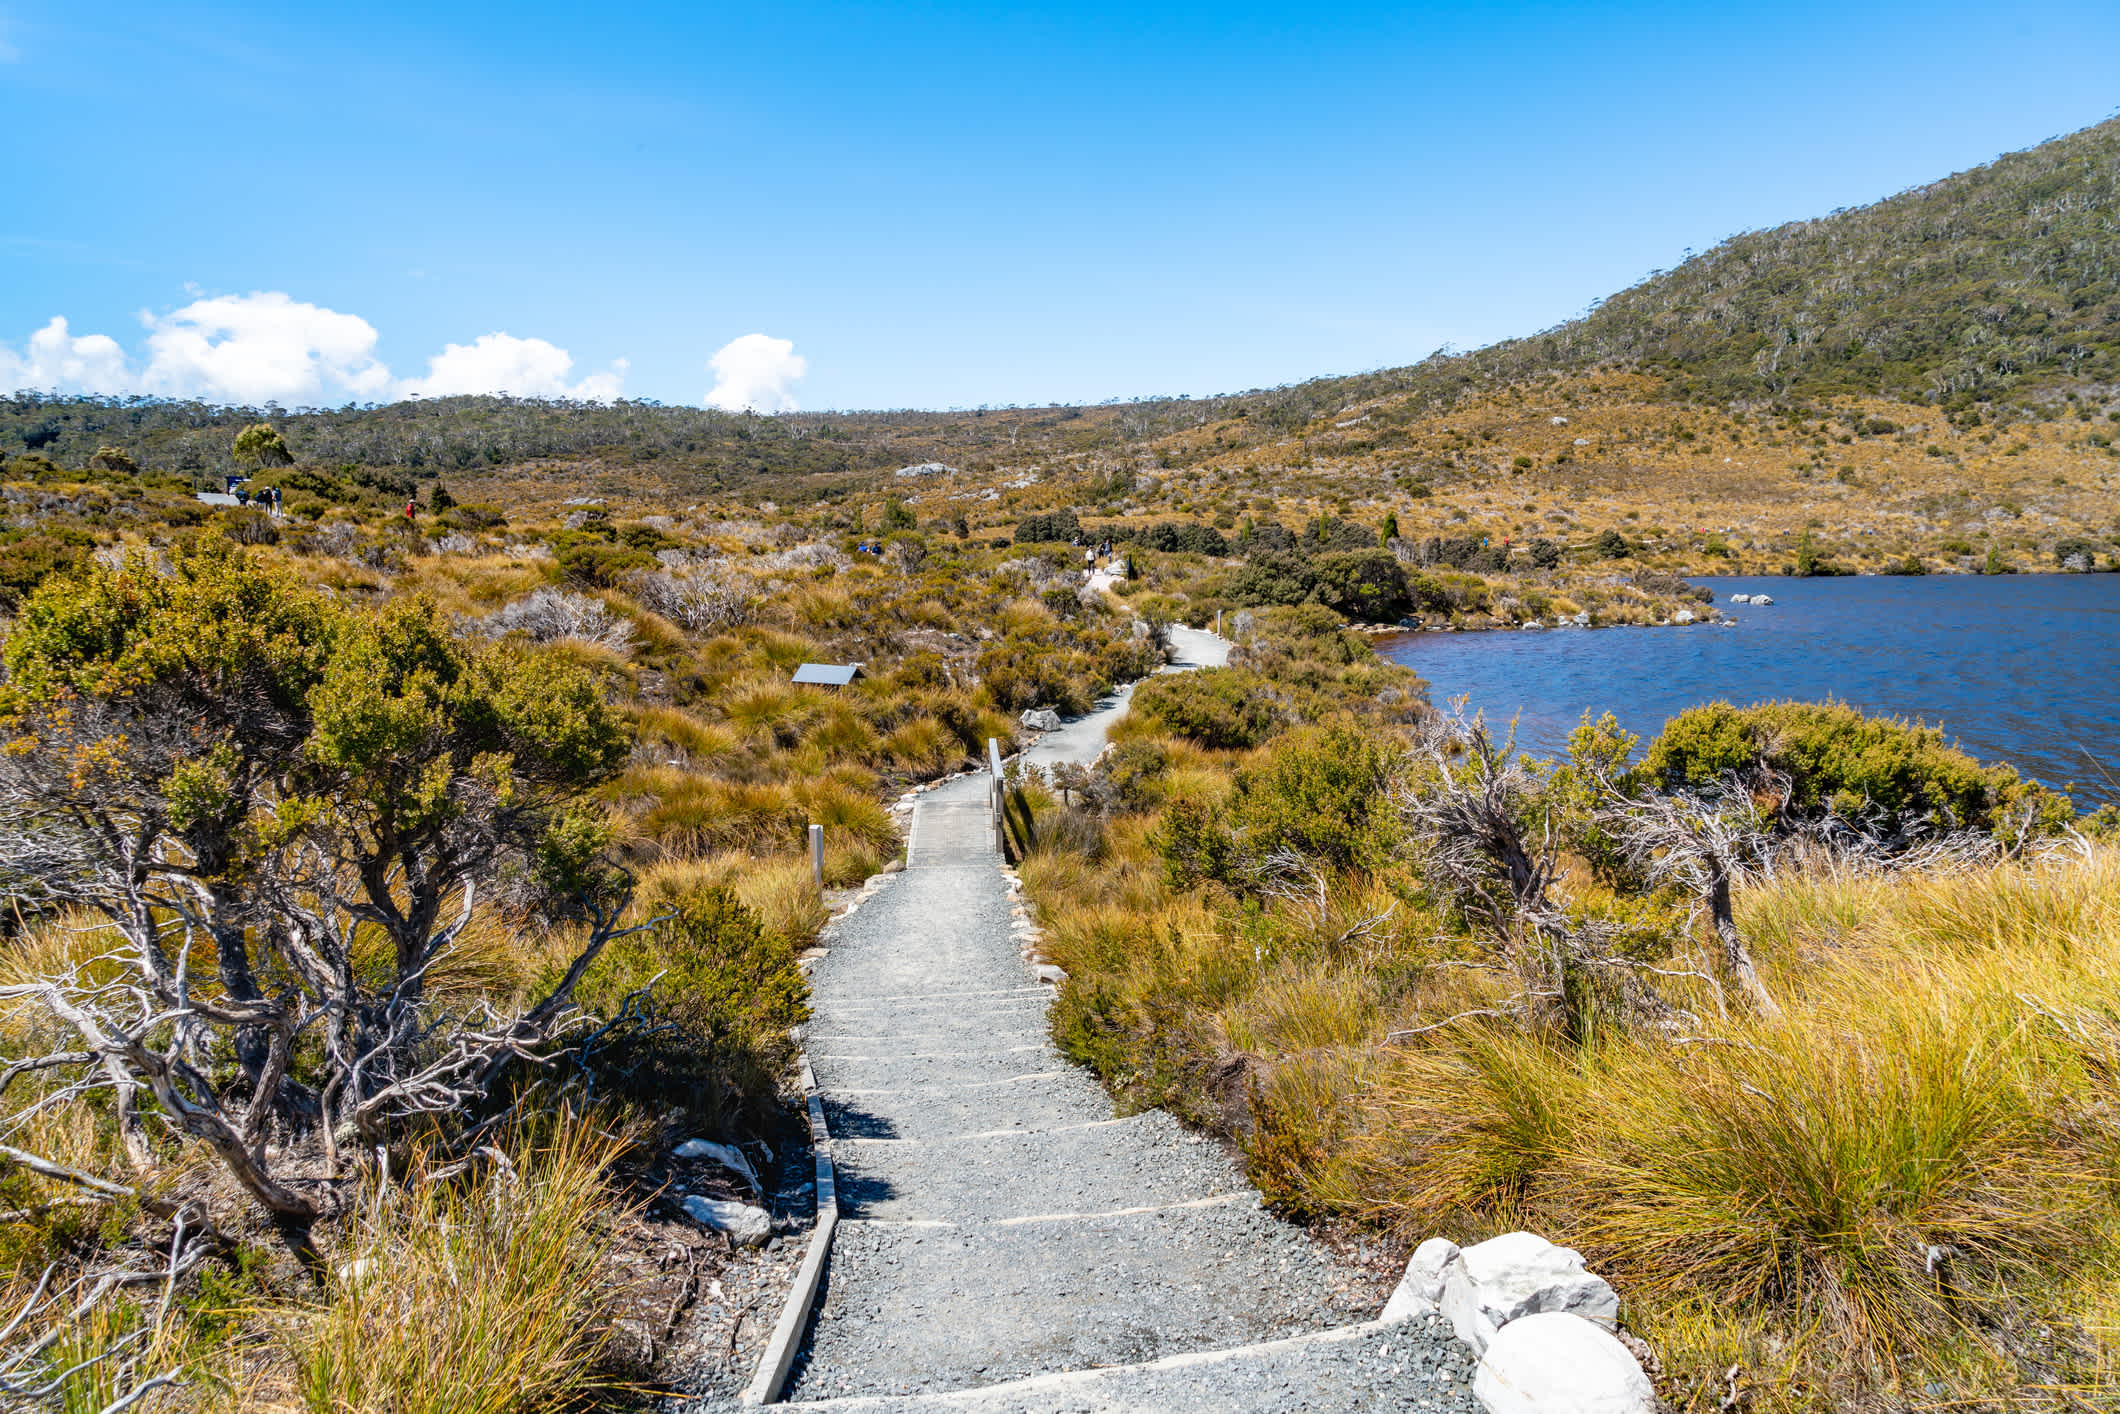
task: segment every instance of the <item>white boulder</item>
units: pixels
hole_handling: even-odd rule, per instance
[[[1586,1271],[1580,1254],[1528,1232],[1515,1232],[1463,1249],[1447,1267],[1440,1305],[1442,1315],[1451,1322],[1458,1338],[1483,1354],[1499,1330],[1524,1317],[1543,1312],[1567,1312],[1611,1329],[1618,1325],[1618,1294],[1602,1279]]]
[[[1487,1414],[1649,1414],[1657,1408],[1653,1387],[1636,1360],[1612,1334],[1593,1322],[1563,1311],[1532,1313],[1503,1327],[1481,1356],[1472,1391]]]
[[[1681,609],[1673,614],[1672,620],[1673,624],[1692,624],[1695,620],[1695,615],[1691,610]]]
[[[1738,593],[1730,596],[1730,602],[1734,604],[1748,604],[1752,602],[1752,596],[1747,593]]]
[[[734,1146],[692,1137],[677,1145],[673,1151],[675,1157],[689,1160],[708,1159],[743,1178],[754,1191],[762,1191],[762,1185],[752,1165],[743,1153]]]
[[[696,1195],[687,1195],[680,1204],[687,1216],[706,1227],[726,1234],[739,1246],[762,1247],[772,1235],[772,1220],[768,1211],[751,1205],[730,1201],[709,1199]]]
[[[1050,731],[1058,729],[1062,722],[1056,710],[1048,709],[1025,709],[1020,718],[1022,725],[1040,731]]]
[[[1461,1251],[1456,1244],[1444,1238],[1430,1238],[1418,1246],[1409,1261],[1405,1273],[1386,1305],[1379,1319],[1388,1322],[1439,1313],[1446,1271]]]
[[[1755,607],[1764,606],[1772,606],[1775,601],[1769,594],[1754,594],[1750,601]]]

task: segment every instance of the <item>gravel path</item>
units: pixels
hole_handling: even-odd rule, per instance
[[[1468,1358],[1444,1327],[1372,1325],[1377,1298],[1366,1275],[1342,1269],[1301,1231],[1268,1215],[1231,1157],[1159,1112],[1119,1118],[1099,1085],[1050,1046],[1046,989],[1019,957],[1024,906],[993,852],[983,776],[971,776],[924,795],[915,809],[907,867],[832,932],[811,973],[814,1017],[804,1037],[832,1134],[842,1215],[819,1303],[784,1396],[795,1408],[1000,1410],[1470,1410]],[[1126,700],[1123,692],[1033,747],[1032,760],[1093,759]],[[1209,635],[1177,630],[1180,668],[1220,663],[1227,646]]]

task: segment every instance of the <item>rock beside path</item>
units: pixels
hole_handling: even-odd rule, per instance
[[[1609,1330],[1617,1327],[1619,1310],[1618,1296],[1606,1281],[1586,1271],[1580,1254],[1529,1232],[1516,1232],[1464,1249],[1445,1263],[1440,1301],[1441,1312],[1452,1324],[1461,1340],[1482,1354],[1499,1331],[1517,1320],[1539,1313],[1564,1312],[1588,1319]]]
[[[679,1204],[687,1216],[704,1226],[723,1233],[740,1246],[759,1247],[768,1241],[772,1233],[772,1217],[766,1210],[748,1204],[689,1195]]]
[[[1555,1311],[1534,1313],[1505,1325],[1495,1336],[1482,1357],[1474,1381],[1474,1394],[1487,1414],[1652,1414],[1657,1405],[1654,1389],[1631,1353],[1606,1329],[1577,1315]]]

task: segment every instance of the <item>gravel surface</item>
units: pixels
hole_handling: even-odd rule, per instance
[[[1159,1365],[1082,1371],[953,1393],[841,1398],[786,1407],[839,1409],[849,1414],[1128,1414],[1290,1414],[1335,1411],[1418,1411],[1422,1414],[1473,1414],[1479,1408],[1471,1393],[1474,1359],[1442,1322],[1425,1320],[1392,1326],[1366,1325],[1263,1347],[1185,1357]]]
[[[1470,1410],[1471,1358],[1443,1326],[1424,1321],[1384,1328],[1370,1323],[1380,1302],[1374,1275],[1340,1263],[1303,1232],[1266,1214],[1232,1156],[1160,1113],[1116,1117],[1102,1088],[1049,1044],[1048,995],[1019,956],[1026,910],[993,855],[983,776],[971,775],[918,797],[907,864],[829,931],[811,969],[814,1016],[804,1038],[833,1140],[842,1216],[820,1297],[785,1395],[794,1407],[964,1410]],[[1032,748],[1039,762],[1093,759],[1128,698],[1122,692]],[[1178,670],[1221,662],[1227,646],[1209,635],[1180,630]]]

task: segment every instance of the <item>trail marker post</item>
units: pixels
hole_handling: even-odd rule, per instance
[[[824,872],[823,868],[824,850],[824,826],[812,822],[808,827],[808,836],[814,883],[821,894],[824,887]]]
[[[988,744],[989,767],[992,775],[990,794],[991,817],[994,837],[994,846],[997,853],[1005,856],[1005,787],[1001,754],[998,748],[998,740],[990,737]]]

